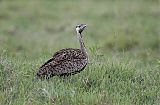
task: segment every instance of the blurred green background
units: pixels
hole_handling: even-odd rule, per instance
[[[65,83],[64,83],[56,77],[51,80],[55,82],[54,83],[43,82],[39,81],[34,87],[35,82],[33,80],[38,67],[53,55],[53,53],[63,48],[79,48],[79,44],[77,40],[76,33],[74,29],[77,24],[82,23],[86,23],[88,26],[83,33],[84,39],[90,59],[90,64],[86,71],[75,76],[73,79],[80,86],[80,79],[77,77],[85,76],[92,81],[97,80],[99,77],[95,78],[91,76],[98,73],[86,72],[93,69],[98,70],[102,70],[99,74],[99,76],[103,75],[103,69],[106,70],[112,74],[112,69],[118,70],[116,74],[121,73],[124,69],[124,75],[118,76],[120,80],[124,77],[126,77],[126,85],[122,85],[124,87],[130,84],[127,72],[134,68],[135,74],[140,76],[139,78],[143,77],[150,83],[145,85],[145,88],[154,86],[154,88],[150,88],[146,90],[154,90],[147,93],[145,93],[151,97],[145,99],[146,96],[140,95],[141,91],[132,94],[126,95],[123,88],[119,88],[119,94],[115,96],[115,92],[105,89],[106,94],[103,96],[104,100],[98,99],[94,97],[102,93],[96,90],[84,92],[77,90],[80,93],[75,95],[78,97],[67,98],[61,94],[57,93],[57,97],[64,99],[66,103],[65,105],[74,104],[91,104],[105,105],[122,104],[154,104],[158,105],[160,96],[158,91],[160,83],[159,78],[160,70],[160,65],[159,61],[160,57],[160,0],[0,0],[0,63],[1,75],[0,80],[2,83],[0,96],[1,104],[22,104],[53,104],[45,96],[40,98],[34,92],[30,90],[45,86],[52,88],[49,89],[50,93],[54,94],[52,86],[59,83],[64,84],[59,87],[65,87]],[[53,100],[55,104],[65,104],[60,100]],[[85,95],[82,101],[78,100],[81,95],[87,93],[91,95]],[[132,67],[128,69],[124,68],[130,63]],[[25,89],[26,85],[29,81],[29,88]],[[32,97],[32,101],[26,99],[26,97]],[[135,95],[136,99],[128,98]],[[109,80],[109,77],[104,78],[105,81]],[[17,98],[22,96],[25,96],[20,100]],[[70,89],[73,84],[69,82]],[[101,63],[98,65],[91,65],[96,63]],[[110,83],[103,87],[114,84]],[[135,90],[138,88],[131,88],[131,90]],[[121,85],[116,84],[116,88]],[[120,83],[123,81],[118,81],[116,83]],[[136,86],[142,87],[141,84]],[[124,93],[126,97],[122,97]],[[43,98],[43,102],[39,103]],[[94,91],[98,92],[95,95]],[[98,80],[95,84],[100,82]],[[98,86],[93,84],[96,88]],[[8,97],[13,96],[12,99]],[[21,81],[25,81],[22,84]],[[15,87],[16,83],[18,87]],[[114,64],[112,68],[112,63]],[[66,87],[68,90],[68,85]],[[145,90],[143,87],[142,90]],[[62,89],[58,91],[64,90]],[[156,84],[149,84],[154,83]]]
[[[12,1],[10,0],[2,0],[0,3],[0,39],[1,49],[5,49],[11,54],[17,56],[24,56],[37,57],[43,52],[55,51],[62,48],[69,47],[79,47],[76,38],[74,28],[79,23],[84,23],[88,24],[87,30],[85,30],[84,34],[85,42],[88,48],[96,45],[101,48],[102,51],[106,52],[102,54],[112,53],[127,52],[132,53],[132,55],[138,56],[145,59],[157,58],[160,47],[160,24],[159,20],[160,16],[160,11],[159,0],[125,0],[121,1],[115,0],[102,0],[98,1],[94,0],[80,0],[70,0],[66,1],[60,0],[49,0],[45,1],[41,0],[40,1],[36,0],[31,1],[21,0]]]

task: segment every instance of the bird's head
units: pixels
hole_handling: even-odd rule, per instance
[[[76,27],[76,32],[81,34],[87,25],[85,24],[78,24]]]

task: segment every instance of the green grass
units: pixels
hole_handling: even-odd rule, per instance
[[[30,1],[26,0],[1,0],[0,3],[0,84],[0,104],[3,105],[66,105],[140,105],[158,105],[160,102],[160,45],[160,5],[160,0],[154,0],[85,0],[34,0]],[[54,77],[47,81],[46,80],[42,81],[36,78],[36,73],[39,67],[52,56],[54,52],[63,48],[78,48],[79,44],[75,36],[74,28],[77,23],[85,23],[89,25],[84,32],[84,38],[89,56],[89,63],[85,70],[78,74],[66,78]]]

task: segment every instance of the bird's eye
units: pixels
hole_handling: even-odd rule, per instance
[[[80,28],[80,25],[77,25],[76,28]]]

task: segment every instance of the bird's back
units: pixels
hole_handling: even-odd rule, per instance
[[[88,60],[88,59],[87,55],[83,53],[80,49],[66,48],[68,49],[63,49],[55,53],[52,58],[42,65],[39,69],[37,73],[37,77],[38,76],[42,78],[48,78],[55,75],[67,75],[74,74],[83,70],[87,64]]]

